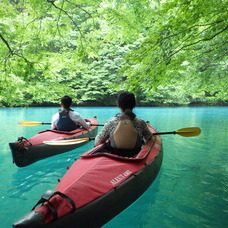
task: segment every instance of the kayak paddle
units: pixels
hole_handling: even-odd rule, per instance
[[[51,123],[47,123],[35,121],[18,121],[18,125],[23,126],[29,126],[30,127],[40,125],[51,125]],[[103,126],[105,125],[99,124],[91,124],[91,126]]]
[[[201,133],[201,129],[197,127],[190,127],[188,128],[182,128],[176,131],[170,132],[163,132],[153,133],[153,135],[171,134],[176,134],[186,137],[192,137],[197,136]]]
[[[82,143],[88,141],[94,140],[96,138],[80,138],[78,139],[62,140],[58,140],[54,141],[56,140],[48,141],[43,141],[44,144],[57,146],[60,145],[60,146],[65,145],[72,145]]]
[[[18,125],[23,126],[30,126],[45,125],[51,125],[51,123],[47,123],[35,121],[18,121]]]
[[[201,133],[201,129],[197,127],[191,127],[189,128],[183,128],[176,131],[168,132],[161,132],[153,133],[153,135],[171,134],[177,134],[186,137],[193,137],[199,135]],[[59,140],[53,141],[55,140],[49,141],[45,141],[43,142],[44,144],[60,146],[65,145],[70,145],[82,143],[88,141],[96,139],[94,138],[81,138],[77,139],[63,140]]]

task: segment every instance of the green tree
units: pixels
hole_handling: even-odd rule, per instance
[[[187,104],[196,102],[219,103],[227,103],[228,98],[227,91],[227,22],[228,18],[227,9],[227,1],[183,0],[168,0],[164,1],[154,0],[57,0],[28,1],[14,0],[1,0],[0,8],[0,105],[9,106],[33,105],[47,103],[56,103],[62,94],[68,94],[74,97],[77,103],[92,101],[103,104],[111,104],[113,96],[118,90],[127,89],[135,92],[144,104]]]
[[[201,101],[211,101],[215,102],[219,100],[227,102],[228,98],[227,89],[228,82],[226,77],[228,60],[227,57],[227,41],[228,1],[182,0],[167,0],[157,4],[156,11],[148,15],[153,21],[148,28],[147,32],[138,49],[131,52],[126,60],[126,65],[124,74],[128,80],[128,87],[135,91],[142,90],[146,91],[146,95],[153,95],[157,96],[162,88],[168,89],[171,83],[178,83],[176,89],[189,96],[187,103],[191,102],[192,98]],[[169,101],[172,103],[176,96]],[[180,83],[183,86],[179,87]]]

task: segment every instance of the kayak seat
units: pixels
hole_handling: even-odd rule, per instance
[[[123,149],[111,147],[108,143],[105,146],[105,147],[107,150],[107,152],[113,154],[124,157],[134,157],[140,152],[141,148],[142,147],[138,148],[128,149]]]
[[[140,148],[128,149],[124,149],[114,148],[110,146],[109,142],[104,144],[99,148],[99,149],[92,152],[89,156],[92,155],[100,155],[111,154],[116,155],[122,157],[136,157],[140,151],[141,150],[141,146]],[[83,157],[85,157],[84,155]]]
[[[110,141],[111,145],[113,148],[126,149],[134,149],[137,141],[137,133],[133,125],[131,120],[127,119],[123,119],[121,120],[120,120],[116,128],[111,136]]]

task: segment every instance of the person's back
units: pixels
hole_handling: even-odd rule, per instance
[[[71,110],[68,111],[64,110],[60,110],[59,113],[59,119],[56,125],[57,126],[57,130],[64,131],[72,131],[80,127],[80,125],[75,123],[70,117],[69,112],[74,110],[69,109]]]
[[[128,92],[124,92],[119,95],[118,100],[118,105],[122,112],[122,113],[111,119],[104,127],[95,140],[95,145],[102,143],[109,139],[109,144],[111,152],[124,156],[135,155],[135,151],[139,151],[142,145],[143,140],[147,141],[152,135],[144,121],[136,117],[132,110],[135,106],[136,102],[135,99],[134,94]]]
[[[133,149],[139,147],[138,143],[139,139],[138,133],[137,132],[132,122],[128,116],[126,115],[122,115],[116,128],[113,132],[110,137],[110,144],[113,148],[124,149]]]
[[[85,121],[79,114],[80,113],[75,112],[71,109],[70,108],[72,104],[72,100],[71,97],[67,96],[63,96],[61,99],[61,103],[60,104],[61,106],[61,110],[52,117],[52,128],[53,130],[66,131],[72,131],[80,127],[81,126],[85,129],[89,130],[89,126]]]
[[[136,143],[137,139],[137,133],[130,120],[121,120],[118,125],[113,134],[113,141],[116,148],[125,149],[131,149],[135,148]]]

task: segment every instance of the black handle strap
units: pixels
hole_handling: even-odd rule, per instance
[[[24,147],[24,143],[25,141],[29,143],[29,146],[32,146],[32,144],[29,140],[22,136],[23,137],[18,137],[18,145]]]
[[[32,209],[33,211],[39,204],[43,204],[42,205],[46,202],[49,209],[52,214],[53,218],[53,222],[54,221],[58,218],[58,213],[56,209],[53,204],[49,201],[53,196],[58,195],[62,197],[62,198],[66,200],[71,204],[72,208],[72,212],[76,210],[76,207],[74,201],[66,195],[61,192],[53,190],[47,190],[42,196],[41,198],[35,205]]]

